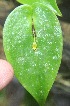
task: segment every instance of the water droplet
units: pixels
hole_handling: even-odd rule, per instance
[[[38,94],[36,91],[36,96]]]
[[[60,50],[57,48],[54,50],[58,52]]]
[[[20,73],[20,77],[22,74],[23,73]]]
[[[49,66],[47,65],[49,64],[45,63],[45,67]]]
[[[53,59],[56,59],[54,60],[58,59],[57,56],[53,56]]]
[[[41,78],[42,79],[43,79],[42,75]]]
[[[40,93],[43,94],[43,91],[41,89]]]
[[[32,87],[34,87],[34,84],[32,84]]]
[[[54,70],[53,67],[52,70]]]

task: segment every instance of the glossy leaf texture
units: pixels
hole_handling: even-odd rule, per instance
[[[16,78],[19,80],[19,81],[34,98],[36,99],[40,106],[44,106],[45,101],[47,96],[48,96],[49,91],[51,88],[56,76],[60,65],[62,54],[62,34],[60,25],[58,20],[56,16],[48,7],[46,9],[44,5],[39,3],[39,6],[37,2],[32,9],[32,7],[31,6],[27,5],[22,5],[13,10],[7,18],[4,26],[3,33],[3,41],[4,49],[6,56],[7,60],[11,63],[14,69]],[[35,36],[35,42],[37,45],[37,46],[36,50],[33,50],[34,35],[33,34],[33,28],[34,26]]]
[[[61,16],[62,15],[57,5],[56,0],[16,0],[20,3],[23,4],[27,4],[31,5],[37,3],[41,3],[51,9],[52,11],[53,12],[57,15]]]

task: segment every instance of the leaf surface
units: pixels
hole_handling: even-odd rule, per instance
[[[6,20],[3,31],[3,43],[6,56],[7,60],[11,63],[14,69],[15,73],[15,75],[19,81],[37,101],[40,105],[40,106],[44,106],[45,101],[47,96],[48,96],[49,91],[51,88],[56,76],[60,65],[62,54],[62,34],[60,25],[58,20],[55,14],[49,9],[44,7],[44,5],[40,4],[38,5],[36,2],[33,9],[28,5],[23,5],[18,7],[12,11]],[[34,35],[33,34],[33,29],[34,27],[35,35],[35,40],[36,46],[37,44],[36,50],[33,50]]]
[[[45,5],[51,9],[55,14],[61,16],[62,15],[57,5],[56,0],[16,0],[20,3],[23,4],[27,4],[31,5],[37,3],[41,3]]]

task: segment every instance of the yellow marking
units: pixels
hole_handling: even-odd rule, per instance
[[[37,49],[37,45],[36,42],[33,42],[33,46],[32,44],[33,50],[35,50]]]
[[[34,35],[34,41],[32,46],[33,50],[36,50],[37,48],[36,37]]]

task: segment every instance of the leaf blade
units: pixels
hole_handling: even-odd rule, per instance
[[[35,4],[35,6],[33,10],[32,10],[31,6],[27,5],[23,5],[18,7],[10,14],[5,23],[3,33],[3,41],[5,53],[8,60],[12,65],[14,69],[16,77],[17,77],[20,82],[33,96],[38,102],[41,106],[42,105],[45,103],[46,98],[53,83],[57,73],[61,59],[62,51],[62,46],[61,29],[59,23],[55,15],[55,14],[51,13],[53,12],[47,8],[47,10],[41,3],[38,7],[38,4]],[[32,48],[32,45],[34,40],[32,32],[32,17],[33,19],[35,28],[37,37],[36,36],[37,49],[35,52]],[[56,53],[55,51],[56,48]],[[57,29],[58,27],[58,31]],[[56,35],[57,33],[57,37]]]

